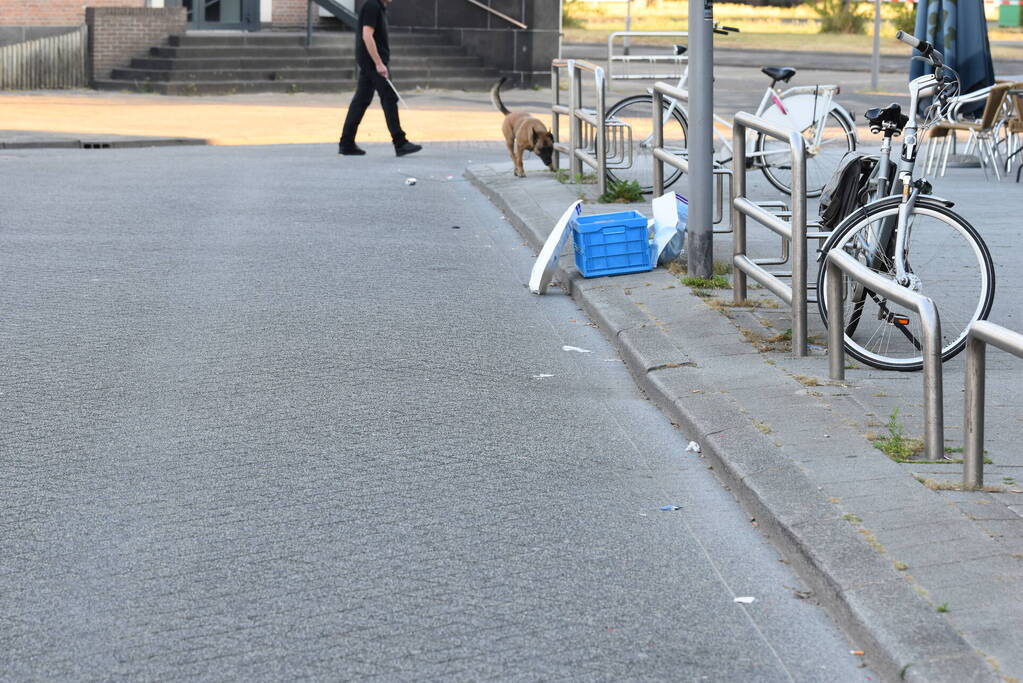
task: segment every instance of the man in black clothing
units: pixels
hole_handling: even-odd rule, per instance
[[[390,54],[386,18],[386,8],[392,0],[366,0],[359,13],[359,21],[356,39],[356,59],[359,73],[357,86],[348,110],[339,145],[339,153],[343,155],[362,155],[366,152],[355,144],[357,129],[376,91],[379,96],[397,157],[420,151],[422,147],[408,141],[400,123],[398,109],[398,95],[388,80],[390,76],[388,66]]]

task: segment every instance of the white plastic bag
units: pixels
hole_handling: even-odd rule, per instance
[[[685,237],[688,214],[688,200],[680,195],[673,192],[668,192],[652,201],[654,255],[656,265],[665,265],[676,259],[684,253]]]

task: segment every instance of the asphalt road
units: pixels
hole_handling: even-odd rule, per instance
[[[340,158],[323,146],[24,151],[0,153],[0,273],[0,679],[316,679],[856,681],[872,676],[801,584],[687,442],[639,392],[613,350],[565,295],[534,296],[524,287],[533,256],[506,222],[460,175],[468,160],[501,159],[500,145],[433,145],[420,155],[397,161],[383,145],[362,159]]]

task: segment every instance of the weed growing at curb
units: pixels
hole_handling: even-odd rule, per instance
[[[912,462],[924,450],[924,444],[921,439],[909,438],[904,435],[904,427],[898,420],[899,409],[896,407],[892,412],[887,425],[888,435],[876,438],[872,440],[875,447],[879,449],[895,462]]]
[[[788,329],[776,335],[769,337],[762,334],[746,328],[739,328],[740,332],[746,341],[754,345],[758,352],[762,353],[775,351],[778,352],[787,352],[791,350],[791,329]]]
[[[945,613],[949,612],[949,606],[947,602],[943,603],[936,608],[936,611],[940,613]]]
[[[572,175],[567,169],[557,169],[553,174],[555,179],[562,184],[596,184],[597,180],[595,174],[578,174]]]
[[[643,192],[637,181],[626,181],[612,181],[608,183],[607,189],[604,194],[600,195],[597,201],[601,203],[629,203],[638,202],[643,200]]]

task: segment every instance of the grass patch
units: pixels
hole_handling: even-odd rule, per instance
[[[687,286],[695,288],[708,289],[728,289],[732,286],[727,279],[720,275],[715,275],[710,278],[685,277],[681,278],[682,283]]]
[[[786,352],[791,350],[791,330],[787,330],[776,335],[768,336],[746,328],[740,328],[740,332],[747,342],[753,344],[758,351],[762,353],[769,352]]]
[[[556,180],[563,184],[596,184],[597,180],[597,175],[592,173],[586,174],[571,174],[567,169],[557,169],[553,174]]]
[[[856,515],[851,513],[843,515],[843,519],[850,522],[855,524],[859,524],[862,520]]]
[[[816,378],[799,374],[795,374],[794,377],[797,381],[806,386],[820,386],[820,381]]]
[[[904,571],[908,570],[908,566],[906,563],[899,561],[895,561],[893,564],[894,568],[899,571]]]
[[[943,603],[936,608],[937,613],[945,613],[949,612],[949,606],[947,602]]]
[[[637,181],[632,180],[628,181],[610,181],[607,186],[607,190],[598,198],[598,202],[605,203],[630,203],[639,202],[644,199],[643,193],[641,188]]]

